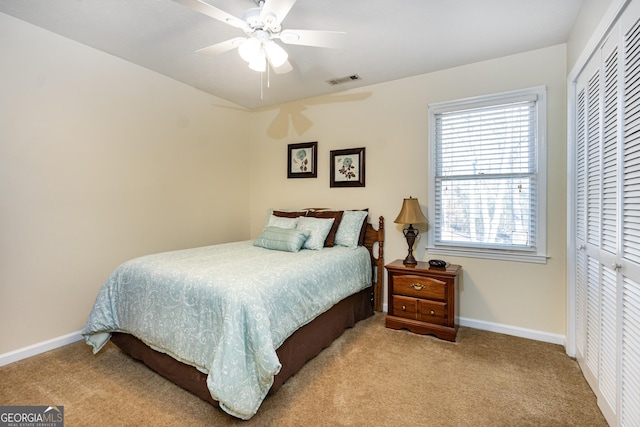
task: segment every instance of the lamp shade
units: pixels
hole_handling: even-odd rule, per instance
[[[394,222],[400,224],[420,224],[429,222],[423,214],[417,199],[412,197],[403,199],[403,204],[400,212]]]
[[[280,46],[273,41],[270,40],[264,44],[264,48],[266,55],[270,62],[272,66],[276,68],[281,66],[288,60],[288,55],[286,51]]]
[[[250,37],[240,44],[238,48],[238,52],[242,59],[249,63],[257,57],[260,53],[262,46],[261,42],[255,38]]]
[[[258,53],[251,61],[249,64],[249,68],[255,71],[262,72],[266,71],[266,58],[264,50],[261,48]]]

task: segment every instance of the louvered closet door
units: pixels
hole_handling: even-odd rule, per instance
[[[575,283],[576,323],[576,356],[587,380],[596,394],[600,408],[611,425],[640,426],[640,150],[640,0],[633,0],[590,62],[581,73],[576,82],[575,129],[576,186],[575,191],[576,221],[575,225],[576,245]]]
[[[577,141],[577,182],[576,265],[576,323],[577,327],[576,346],[578,360],[587,380],[598,396],[598,404],[609,421],[616,418],[617,343],[617,272],[611,267],[616,260],[618,215],[617,204],[618,162],[617,149],[617,128],[618,95],[615,73],[617,69],[617,47],[615,39],[609,39],[581,75],[577,83],[577,115],[576,119]]]

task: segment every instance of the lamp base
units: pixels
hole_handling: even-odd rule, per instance
[[[406,266],[413,267],[417,265],[417,262],[411,253],[403,260],[403,264]]]
[[[413,246],[417,235],[416,230],[410,223],[408,227],[403,232],[407,241],[408,247],[408,254],[402,263],[406,266],[416,266],[417,262],[413,254]]]

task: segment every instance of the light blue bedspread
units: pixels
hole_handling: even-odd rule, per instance
[[[207,384],[212,396],[227,413],[247,420],[256,413],[281,367],[275,351],[295,330],[309,322],[342,299],[371,285],[371,264],[368,251],[363,247],[353,249],[342,247],[325,248],[319,251],[305,250],[295,253],[275,251],[253,246],[251,240],[145,256],[128,261],[115,270],[100,291],[83,333],[87,343],[92,345],[95,353],[103,347],[113,332],[125,332],[136,336],[148,345],[208,374]]]

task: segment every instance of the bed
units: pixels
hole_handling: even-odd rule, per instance
[[[100,290],[82,335],[96,353],[110,340],[126,353],[178,385],[238,418],[249,419],[256,413],[267,394],[276,392],[288,378],[350,327],[380,310],[382,302],[384,219],[380,216],[377,229],[364,218],[356,240],[351,229],[347,245],[340,244],[343,229],[353,228],[354,211],[305,210],[296,212],[269,212],[263,233],[258,239],[156,254],[130,260],[117,268]],[[289,250],[294,234],[305,243],[296,250]],[[286,249],[272,247],[274,240],[279,247],[285,241]],[[324,233],[330,221],[329,234]]]

